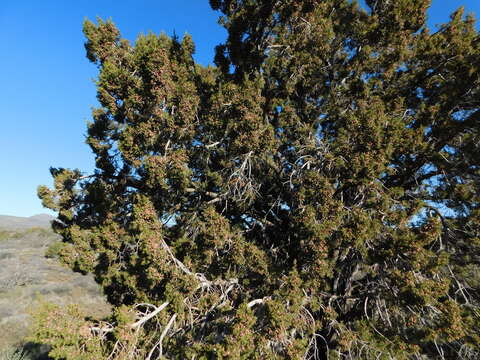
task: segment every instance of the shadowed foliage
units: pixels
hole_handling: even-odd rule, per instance
[[[53,227],[65,243],[58,251],[60,258],[74,270],[93,274],[115,309],[107,319],[90,319],[77,309],[46,306],[38,315],[37,340],[51,345],[54,359],[428,359],[480,358],[479,262],[480,258],[480,87],[480,40],[473,18],[460,9],[433,34],[424,25],[430,0],[367,0],[367,10],[348,0],[210,0],[212,8],[224,14],[220,21],[228,31],[228,40],[216,48],[216,67],[203,67],[193,61],[193,39],[150,34],[138,38],[134,45],[123,39],[111,21],[84,22],[87,58],[98,66],[97,95],[101,106],[93,111],[86,141],[95,155],[96,169],[93,175],[63,168],[51,168],[55,187],[38,187],[45,206],[59,213]]]

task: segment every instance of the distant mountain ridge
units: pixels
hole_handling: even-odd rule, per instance
[[[11,230],[19,230],[26,229],[34,227],[49,228],[54,218],[53,216],[46,214],[39,214],[29,217],[21,217],[5,215],[0,215],[0,228]]]

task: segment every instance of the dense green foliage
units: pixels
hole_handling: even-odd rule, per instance
[[[44,308],[36,338],[53,346],[52,356],[58,359],[138,358],[203,359],[475,359],[480,357],[480,266],[480,38],[472,18],[459,10],[433,34],[424,25],[430,0],[367,0],[367,11],[347,0],[210,0],[212,7],[224,13],[221,22],[228,31],[228,40],[216,49],[215,67],[203,67],[193,62],[193,40],[150,35],[140,36],[134,45],[122,39],[112,22],[84,23],[87,57],[100,68],[97,85],[100,107],[94,110],[86,141],[96,156],[96,172],[87,176],[76,170],[52,169],[55,188],[39,187],[43,204],[59,213],[54,229],[65,240],[59,254],[64,262],[77,271],[94,273],[116,311],[105,321],[86,320],[76,309]]]

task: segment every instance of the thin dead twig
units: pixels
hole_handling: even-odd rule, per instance
[[[173,314],[169,321],[162,332],[162,333],[157,343],[153,346],[148,355],[146,359],[146,360],[150,360],[156,348],[159,347],[159,357],[160,359],[163,355],[163,348],[162,344],[165,337],[168,332],[172,326],[176,318],[177,314]]]

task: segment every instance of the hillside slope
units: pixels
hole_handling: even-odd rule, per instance
[[[14,216],[0,215],[0,230],[17,230],[26,229],[34,227],[49,228],[51,221],[55,218],[47,214],[41,214],[28,217],[20,217]]]
[[[91,276],[84,276],[64,267],[55,259],[49,259],[45,258],[45,252],[49,245],[59,240],[58,236],[49,229],[50,222],[53,218],[47,215],[41,215],[28,218],[5,216],[0,216],[0,350],[8,346],[21,344],[28,334],[29,318],[29,312],[41,299],[63,305],[76,303],[85,308],[93,315],[100,315],[106,313],[109,308],[101,293],[99,288]]]

